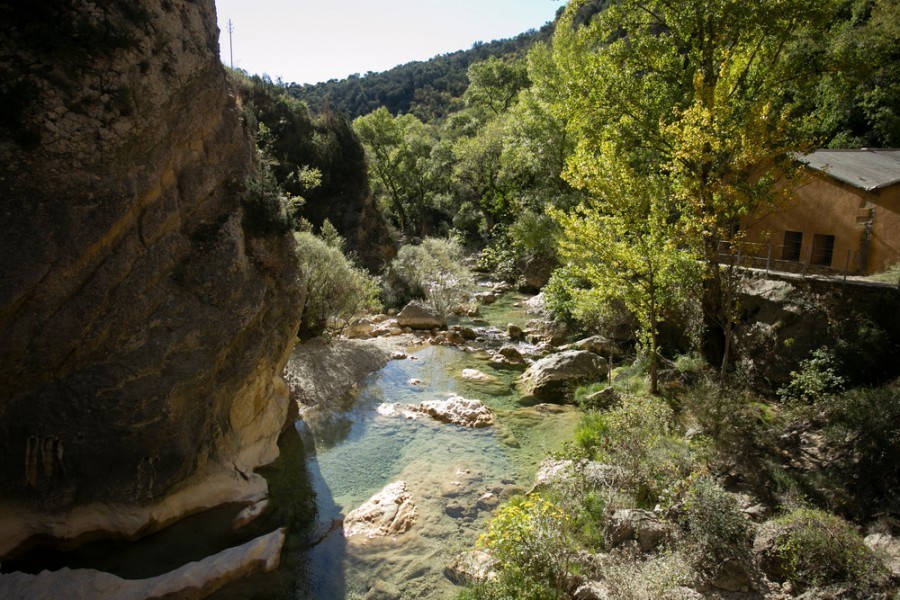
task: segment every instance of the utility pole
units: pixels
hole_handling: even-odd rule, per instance
[[[233,71],[233,50],[232,35],[234,30],[234,26],[230,18],[227,23],[227,27],[226,28],[229,34],[229,45],[230,63],[230,67]]]

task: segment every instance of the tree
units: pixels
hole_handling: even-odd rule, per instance
[[[816,65],[823,75],[809,89],[797,91],[806,95],[813,118],[809,119],[809,131],[833,148],[878,147],[900,147],[900,0],[841,0],[827,35],[809,35],[794,52],[796,62]]]
[[[353,265],[343,254],[340,247],[344,244],[333,228],[323,227],[323,233],[327,233],[330,239],[324,240],[308,232],[296,232],[294,236],[296,244],[295,251],[304,275],[306,295],[301,321],[300,338],[307,339],[318,336],[327,331],[337,333],[343,330],[352,318],[361,312],[377,309],[379,305],[377,299],[380,288],[378,280],[364,270]]]
[[[667,195],[677,202],[685,243],[690,244],[706,265],[705,311],[710,329],[721,333],[722,376],[730,365],[736,296],[728,268],[719,268],[718,257],[722,243],[736,239],[741,221],[759,204],[774,200],[776,179],[792,170],[791,156],[807,147],[801,137],[794,99],[786,93],[786,82],[811,75],[786,59],[786,49],[804,30],[817,25],[829,7],[818,0],[762,0],[750,3],[728,0],[671,2],[667,0],[620,0],[582,26],[574,22],[585,0],[573,0],[567,7],[553,40],[554,80],[537,82],[560,92],[552,107],[556,115],[565,121],[576,146],[563,176],[576,187],[589,191],[597,177],[604,153],[613,152],[640,177],[660,176]]]
[[[472,276],[462,262],[463,252],[457,243],[449,239],[433,238],[425,238],[420,245],[404,245],[390,265],[390,276],[401,283],[414,296],[423,297],[428,305],[439,314],[446,316],[455,310],[468,298],[469,290],[473,284]]]
[[[353,124],[366,149],[369,165],[375,176],[375,193],[395,219],[400,230],[405,233],[409,232],[424,235],[428,210],[434,207],[440,187],[431,164],[431,152],[436,142],[432,129],[412,115],[391,116],[384,106],[367,115],[356,119]]]
[[[501,176],[501,161],[506,133],[504,117],[498,117],[490,121],[473,136],[461,138],[455,142],[453,149],[454,162],[453,177],[463,199],[471,202],[479,207],[483,215],[488,233],[499,222],[509,216],[510,202],[510,191],[506,181]]]
[[[619,160],[615,150],[609,149],[601,155],[603,162],[597,169],[598,178],[591,182],[591,196],[574,211],[568,213],[555,209],[551,212],[563,228],[560,250],[573,274],[587,281],[593,287],[588,294],[576,295],[576,303],[583,302],[609,304],[620,303],[634,315],[641,329],[640,338],[647,348],[650,361],[651,393],[658,393],[657,369],[659,348],[658,339],[660,323],[689,297],[697,270],[697,256],[679,243],[684,225],[663,178],[659,176],[644,177],[635,172],[626,162]]]
[[[486,60],[469,65],[468,72],[469,85],[464,96],[467,105],[484,108],[495,115],[501,114],[509,109],[520,90],[527,87],[529,83],[526,67],[522,60],[509,61],[493,56]]]

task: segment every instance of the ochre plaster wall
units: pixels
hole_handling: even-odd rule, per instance
[[[900,258],[900,184],[870,193],[824,175],[812,173],[791,192],[791,199],[775,207],[768,206],[745,221],[746,241],[765,244],[772,243],[772,259],[780,259],[786,231],[803,232],[800,263],[808,259],[814,234],[833,235],[835,240],[830,267],[841,272],[849,265],[850,273],[871,273],[881,271]],[[758,253],[764,257],[768,250],[763,247]]]
[[[871,249],[868,266],[870,272],[879,272],[885,270],[894,263],[900,262],[900,185],[896,185],[879,190],[873,203],[876,203]]]

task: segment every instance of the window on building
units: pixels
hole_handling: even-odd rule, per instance
[[[832,263],[835,239],[835,235],[814,234],[813,239],[811,258],[811,264],[830,267]]]
[[[782,260],[791,261],[799,261],[801,256],[802,244],[803,236],[802,232],[790,231],[786,231],[784,235],[784,241],[782,249]]]

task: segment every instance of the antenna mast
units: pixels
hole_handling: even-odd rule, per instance
[[[226,28],[228,32],[229,36],[229,45],[230,63],[230,67],[233,71],[233,50],[232,35],[235,29],[233,23],[230,18],[227,23],[227,27]]]

